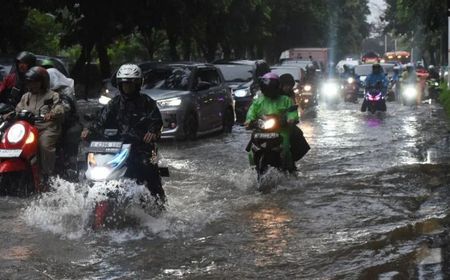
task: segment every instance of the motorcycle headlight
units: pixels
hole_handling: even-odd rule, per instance
[[[323,92],[325,95],[332,96],[336,95],[338,92],[338,85],[337,85],[333,83],[326,83],[323,87]]]
[[[310,91],[311,89],[311,85],[305,85],[304,88],[305,91]]]
[[[250,96],[250,90],[248,89],[241,89],[234,91],[234,96],[237,97],[243,97]]]
[[[417,91],[415,88],[411,87],[407,87],[405,90],[405,97],[409,98],[411,99],[416,97]]]
[[[298,94],[300,91],[297,87],[295,90],[294,88],[294,93]]]
[[[100,167],[93,167],[91,172],[91,176],[93,180],[97,181],[104,180],[111,174],[112,170],[112,169],[102,166],[98,166]]]
[[[104,95],[102,95],[99,99],[99,103],[103,105],[105,105],[109,103],[109,102],[113,99]]]
[[[24,137],[25,135],[25,127],[21,124],[14,124],[9,130],[6,137],[7,137],[8,142],[12,143],[13,144],[20,142]]]
[[[167,99],[159,100],[157,102],[160,107],[176,107],[180,105],[181,105],[182,101],[181,98],[175,97],[177,98],[171,98]]]
[[[263,129],[268,130],[268,129],[272,129],[275,125],[276,123],[275,119],[272,118],[272,119],[265,120],[263,124]]]
[[[437,82],[434,83],[435,86],[439,86],[439,83]]]
[[[351,84],[355,81],[354,78],[350,77],[347,79],[347,81],[350,85]]]

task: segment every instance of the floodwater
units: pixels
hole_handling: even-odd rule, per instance
[[[163,180],[168,199],[167,210],[158,216],[139,207],[139,199],[147,190],[129,181],[121,196],[126,198],[126,220],[116,228],[93,231],[91,225],[94,203],[101,199],[103,186],[90,187],[58,179],[54,181],[50,192],[29,198],[0,197],[0,279],[446,279],[450,276],[448,240],[449,212],[450,157],[448,124],[440,105],[423,104],[417,108],[404,107],[396,103],[388,103],[388,112],[373,115],[359,112],[359,104],[342,104],[329,108],[320,108],[303,116],[300,125],[312,149],[298,164],[297,176],[285,176],[273,170],[270,175],[276,187],[269,195],[256,192],[256,173],[249,167],[244,149],[251,133],[237,126],[230,135],[214,135],[191,142],[178,143],[167,141],[160,144],[160,151],[169,167],[172,176]]]

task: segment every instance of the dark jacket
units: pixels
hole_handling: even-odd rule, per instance
[[[124,98],[122,95],[117,96],[110,101],[105,107],[103,107],[99,114],[98,120],[93,123],[89,129],[100,134],[102,129],[118,129],[120,134],[134,133],[142,138],[147,131],[159,135],[163,124],[161,114],[155,101],[147,95],[139,94],[137,96],[131,99]],[[139,121],[145,118],[145,121]]]
[[[19,74],[17,70],[12,72],[6,76],[3,82],[0,82],[0,102],[10,104],[14,106],[18,104],[22,97],[27,91],[25,84],[25,74]]]

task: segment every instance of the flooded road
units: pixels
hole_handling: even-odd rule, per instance
[[[118,229],[95,232],[90,229],[89,220],[96,194],[86,186],[55,180],[52,191],[43,195],[25,199],[0,197],[0,279],[447,279],[450,274],[450,251],[448,247],[450,163],[449,128],[442,109],[436,104],[424,104],[417,108],[403,107],[395,103],[388,103],[388,113],[372,115],[359,112],[359,104],[340,104],[333,108],[321,108],[302,117],[301,126],[311,147],[310,151],[298,164],[298,175],[288,177],[273,171],[273,179],[278,186],[271,194],[263,195],[256,191],[256,173],[249,167],[244,149],[251,133],[237,126],[230,135],[215,135],[187,143],[163,142],[159,148],[170,169],[171,177],[164,180],[168,201],[167,211],[160,216],[153,217],[138,207],[129,207],[133,222]],[[146,191],[141,186],[133,186],[126,195],[134,198]]]

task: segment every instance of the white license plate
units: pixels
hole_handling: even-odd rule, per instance
[[[259,139],[272,139],[280,137],[278,133],[255,133],[254,138]]]
[[[19,157],[22,151],[21,149],[0,149],[0,158],[8,158]]]
[[[90,145],[91,148],[112,148],[119,149],[121,148],[123,143],[121,142],[115,142],[97,141],[92,141]]]

